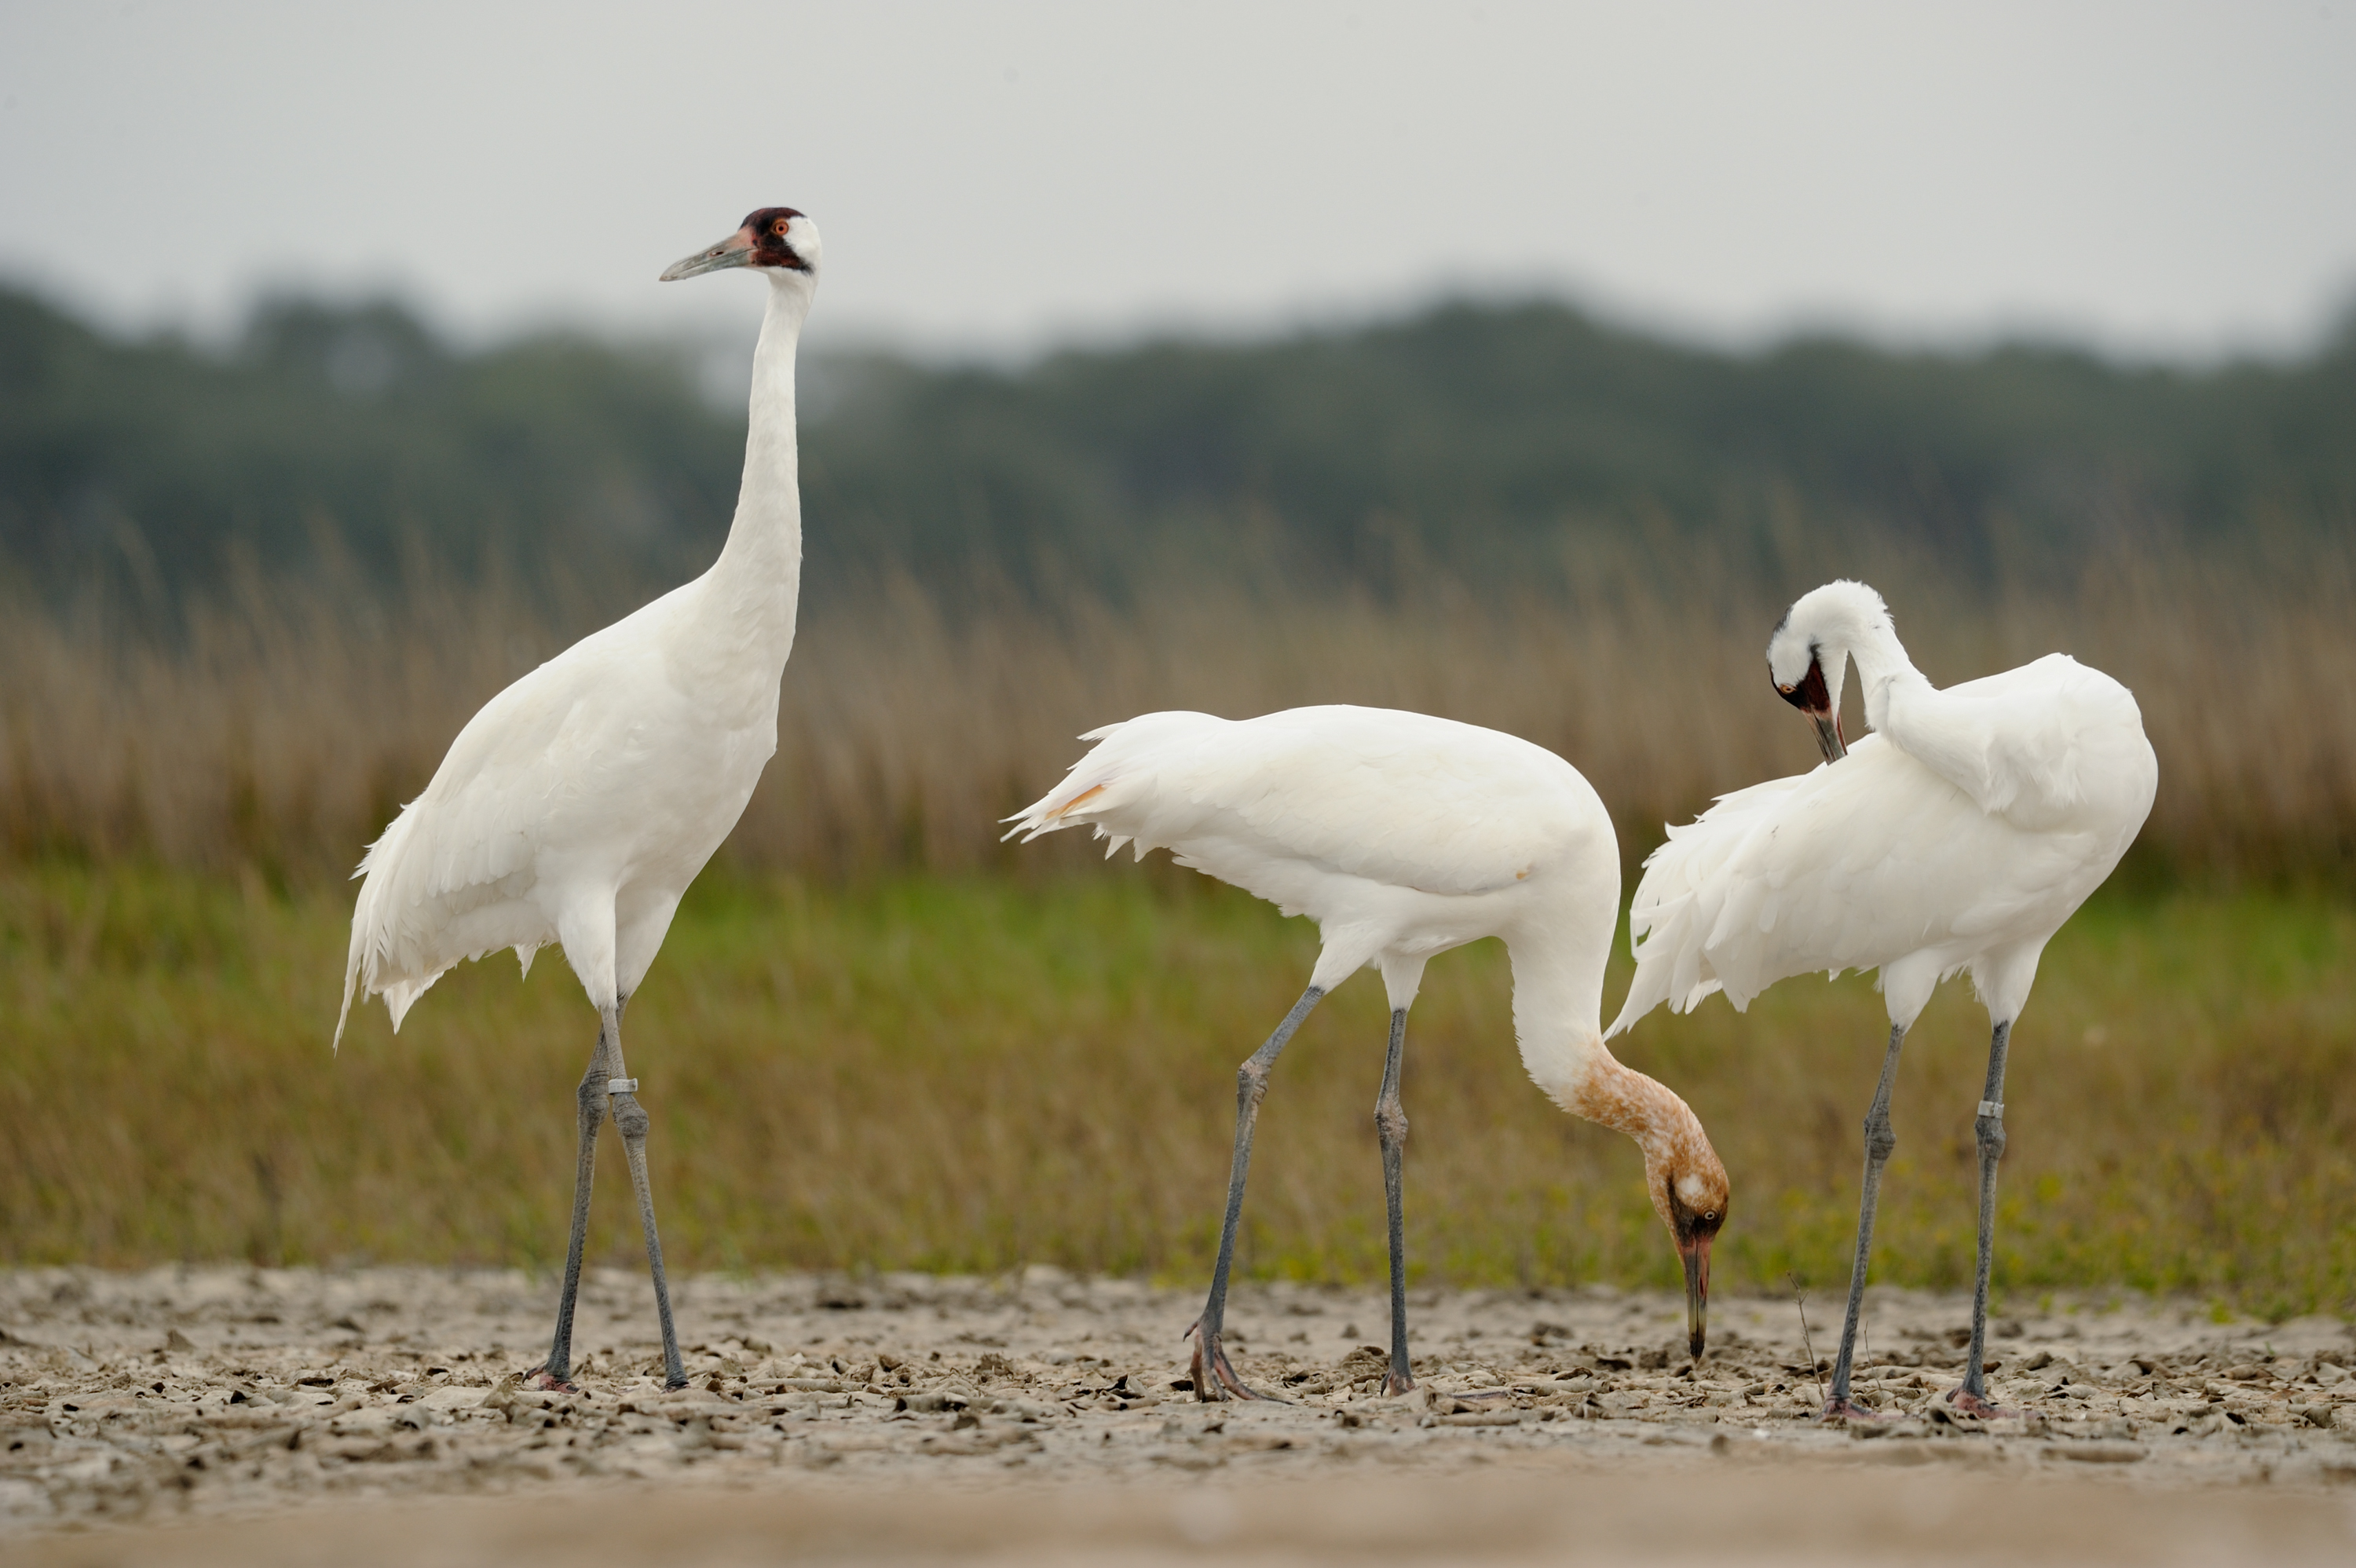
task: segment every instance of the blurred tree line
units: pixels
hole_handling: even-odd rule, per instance
[[[2156,529],[2225,543],[2237,529],[2345,529],[2356,516],[2356,316],[2307,359],[2191,368],[2120,364],[2070,348],[2014,344],[1976,352],[1903,352],[1815,336],[1749,355],[1684,347],[1553,304],[1455,304],[1401,321],[1245,344],[1179,341],[1055,355],[1019,368],[927,365],[884,356],[830,360],[805,368],[804,481],[812,584],[857,582],[900,571],[943,588],[980,573],[1028,589],[1079,584],[1115,597],[1174,570],[1244,571],[1301,586],[1344,581],[1376,589],[1432,559],[1470,581],[1519,573],[1603,529],[1654,551],[1808,549],[1807,539],[1858,530],[1924,547],[1946,568],[1989,581]],[[0,565],[43,596],[109,578],[154,603],[247,562],[296,571],[336,553],[390,581],[421,555],[462,572],[595,563],[639,582],[697,570],[725,531],[741,461],[742,419],[700,395],[692,354],[550,334],[463,352],[394,304],[264,303],[229,350],[108,337],[26,293],[0,290]]]

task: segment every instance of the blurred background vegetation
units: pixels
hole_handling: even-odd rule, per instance
[[[1231,1071],[1297,992],[1313,933],[1167,868],[1096,868],[1075,835],[1015,851],[993,827],[1078,754],[1077,731],[1153,707],[1244,714],[1313,700],[1411,706],[1523,733],[1579,764],[1611,805],[1629,862],[1713,795],[1814,761],[1808,735],[1765,690],[1760,650],[1788,600],[1836,574],[1881,587],[1920,665],[1942,684],[2066,649],[2135,688],[2162,761],[2160,802],[2126,869],[2055,946],[2021,1038],[2001,1279],[2197,1290],[2282,1311],[2356,1302],[2356,320],[2299,361],[2130,366],[2051,345],[1911,353],[1822,337],[1739,355],[1665,342],[1551,303],[1451,304],[1403,319],[1254,342],[1163,341],[994,367],[844,355],[804,366],[805,608],[776,763],[631,1014],[677,1251],[691,1263],[996,1268],[1027,1261],[1193,1275],[1211,1238]],[[173,1256],[547,1259],[560,1238],[573,1068],[592,1030],[562,969],[452,976],[393,1042],[374,1019],[327,1059],[352,863],[483,699],[573,638],[702,567],[726,530],[744,434],[727,362],[694,348],[551,335],[462,349],[395,305],[268,301],[227,347],[110,339],[24,293],[0,292],[0,963],[11,1037],[0,1077],[1,1258],[133,1263]],[[1411,1246],[1436,1278],[1668,1281],[1624,1141],[1566,1121],[1516,1080],[1499,954],[1436,965],[1409,1059]],[[1723,1281],[1840,1280],[1879,1005],[1856,979],[1791,982],[1751,1012],[1648,1020],[1623,1051],[1692,1099],[1728,1157],[1739,1193]],[[1284,1065],[1255,1179],[1248,1266],[1316,1276],[1378,1274],[1381,1206],[1370,1135],[1380,1008],[1345,996]],[[1948,996],[1910,1054],[1884,1276],[1952,1285],[1968,1270],[1978,1014]]]
[[[2356,492],[2356,315],[2304,361],[2126,366],[2060,346],[2005,345],[1973,353],[1898,352],[1837,338],[1802,338],[1747,356],[1687,347],[1601,322],[1559,303],[1457,304],[1400,320],[1255,343],[1164,341],[993,368],[854,355],[805,365],[804,462],[811,592],[823,603],[889,574],[961,591],[977,572],[1036,590],[1131,594],[1173,563],[1228,578],[1241,569],[1298,589],[1394,588],[1436,563],[1472,583],[1554,571],[1593,533],[1638,537],[1668,572],[1696,554],[1806,571],[1866,541],[1927,553],[1953,593],[2072,572],[2110,549],[2148,547],[2159,529],[2210,542],[2345,531]],[[49,593],[112,577],[155,607],[252,560],[275,571],[316,569],[348,554],[373,579],[396,576],[416,551],[469,575],[494,560],[528,573],[557,557],[667,581],[706,561],[726,528],[742,447],[742,402],[701,355],[552,335],[461,351],[391,302],[337,307],[293,297],[265,302],[226,349],[109,339],[23,293],[0,289],[0,536],[14,571]]]

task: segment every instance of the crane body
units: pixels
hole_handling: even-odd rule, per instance
[[[1431,956],[1483,937],[1503,937],[1513,961],[1515,1023],[1524,1064],[1536,1084],[1566,1110],[1628,1134],[1644,1151],[1647,1189],[1686,1263],[1691,1349],[1701,1354],[1709,1248],[1727,1211],[1726,1176],[1694,1113],[1668,1089],[1613,1059],[1598,1027],[1604,972],[1618,912],[1619,857],[1611,821],[1588,782],[1559,757],[1516,737],[1420,714],[1334,705],[1294,709],[1237,722],[1194,711],[1153,713],[1084,735],[1097,744],[1046,796],[1008,820],[1026,837],[1084,824],[1118,848],[1170,848],[1176,860],[1316,922],[1323,942],[1306,992],[1268,1041],[1239,1069],[1237,1131],[1226,1218],[1208,1303],[1192,1333],[1196,1397],[1257,1397],[1233,1371],[1219,1339],[1255,1121],[1272,1063],[1319,999],[1364,966],[1380,970],[1391,1007],[1391,1034],[1375,1116],[1385,1170],[1391,1256],[1391,1392],[1413,1387],[1405,1322],[1401,1159],[1408,1127],[1400,1093],[1406,1019]]]
[[[643,1154],[648,1121],[621,1053],[620,1016],[654,960],[685,890],[736,824],[776,745],[780,678],[794,640],[801,553],[794,389],[795,351],[815,284],[819,242],[809,219],[787,208],[755,211],[731,239],[673,265],[665,281],[739,266],[759,270],[771,287],[755,359],[744,478],[730,536],[704,574],[573,645],[493,697],[462,730],[423,792],[405,806],[361,860],[337,1042],[356,998],[382,995],[395,1029],[421,995],[454,964],[512,948],[527,969],[539,948],[558,943],[600,1018],[599,1040],[575,1096],[580,1147],[567,1269],[551,1355],[537,1371],[543,1383],[565,1387],[597,1132],[609,1113],[625,1141],[654,1280],[669,1386],[684,1384]]]

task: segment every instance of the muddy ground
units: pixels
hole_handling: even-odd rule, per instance
[[[675,1292],[692,1387],[662,1392],[649,1290],[636,1272],[598,1272],[584,1286],[577,1395],[534,1392],[518,1376],[543,1353],[554,1283],[505,1273],[233,1269],[0,1274],[0,1558],[83,1563],[155,1560],[138,1542],[177,1542],[165,1553],[296,1562],[319,1520],[380,1521],[337,1533],[348,1564],[440,1531],[442,1551],[540,1517],[528,1540],[616,1547],[669,1508],[695,1521],[773,1520],[733,1562],[779,1554],[925,1560],[928,1541],[989,1541],[1028,1562],[1115,1541],[1138,1562],[1290,1529],[1293,1558],[1375,1533],[1380,1556],[1558,1553],[1566,1538],[1729,1528],[1789,1516],[1794,1541],[1827,1509],[1879,1513],[1901,1533],[1976,1498],[2051,1499],[2050,1509],[1969,1509],[1931,1542],[2025,1549],[2028,1519],[2059,1549],[2080,1529],[2155,1562],[2195,1541],[2184,1520],[2266,1532],[2265,1551],[2327,1562],[2356,1550],[2356,1339],[2340,1319],[2220,1322],[2194,1305],[2075,1298],[2016,1304],[1995,1325],[1993,1392],[2019,1416],[1984,1424],[1947,1420],[1938,1396],[1957,1380],[1966,1299],[1884,1291],[1870,1298],[1860,1390],[1890,1420],[1828,1426],[1794,1302],[1722,1297],[1700,1365],[1683,1355],[1682,1298],[1611,1291],[1417,1291],[1410,1303],[1420,1391],[1399,1400],[1376,1398],[1387,1316],[1375,1291],[1247,1285],[1230,1307],[1230,1347],[1245,1376],[1291,1403],[1198,1405],[1181,1384],[1198,1293],[1033,1270],[1018,1278],[701,1276]],[[1829,1357],[1839,1302],[1809,1303],[1815,1354]]]

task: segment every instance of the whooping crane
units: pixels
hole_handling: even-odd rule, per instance
[[[1726,795],[1649,857],[1630,915],[1638,970],[1612,1034],[1664,1001],[1682,1012],[1720,988],[1738,1009],[1775,980],[1811,971],[1878,968],[1891,1027],[1879,1082],[1865,1124],[1866,1157],[1850,1292],[1826,1414],[1863,1415],[1848,1397],[1880,1175],[1895,1144],[1888,1111],[1901,1041],[1941,979],[1968,969],[1993,1026],[1985,1091],[1975,1120],[1980,1171],[1977,1257],[1971,1340],[1956,1408],[1990,1414],[1983,1368],[1997,1168],[2004,1147],[2003,1085],[2008,1042],[2049,938],[2114,869],[2152,806],[2158,772],[2133,697],[2119,682],[2062,654],[1943,690],[1933,688],[1908,659],[1879,595],[1846,580],[1817,588],[1794,603],[1767,650],[1775,690],[1811,720],[1827,764]],[[1837,716],[1847,663],[1856,658],[1871,735],[1846,748]]]
[[[1236,1374],[1221,1345],[1224,1309],[1257,1114],[1273,1062],[1318,1000],[1364,965],[1380,969],[1391,1006],[1387,1055],[1376,1112],[1387,1202],[1391,1305],[1389,1393],[1413,1388],[1405,1319],[1401,1157],[1408,1128],[1399,1092],[1407,1014],[1430,956],[1486,936],[1503,937],[1513,963],[1515,1022],[1524,1065],[1536,1083],[1565,1110],[1627,1134],[1644,1151],[1647,1191],[1684,1260],[1691,1353],[1703,1353],[1710,1246],[1727,1213],[1728,1179],[1697,1116],[1674,1092],[1612,1058],[1599,1029],[1602,981],[1617,917],[1620,864],[1614,829],[1592,788],[1571,765],[1537,745],[1496,731],[1409,712],[1327,705],[1237,721],[1185,711],[1151,713],[1081,737],[1098,742],[1053,792],[1010,820],[1025,838],[1081,823],[1118,848],[1171,848],[1176,860],[1317,922],[1323,944],[1308,987],[1271,1036],[1238,1069],[1237,1125],[1224,1224],[1207,1304],[1194,1328],[1193,1377],[1197,1400],[1260,1397]]]
[[[768,280],[769,300],[755,358],[746,455],[738,505],[724,548],[707,572],[561,653],[493,698],[464,728],[423,794],[403,808],[361,860],[337,1041],[354,998],[382,994],[395,1030],[416,998],[455,962],[511,947],[527,969],[537,949],[557,942],[601,1017],[597,1044],[576,1093],[578,1160],[566,1268],[551,1351],[536,1374],[545,1387],[569,1387],[572,1334],[600,1125],[609,1109],[625,1145],[654,1284],[669,1387],[684,1386],[644,1155],[649,1119],[624,1067],[621,1014],[652,963],[684,891],[739,818],[776,744],[780,679],[794,637],[801,551],[794,379],[795,350],[817,283],[821,242],[809,219],[788,208],[753,211],[733,236],[666,269],[661,282],[746,266]]]

